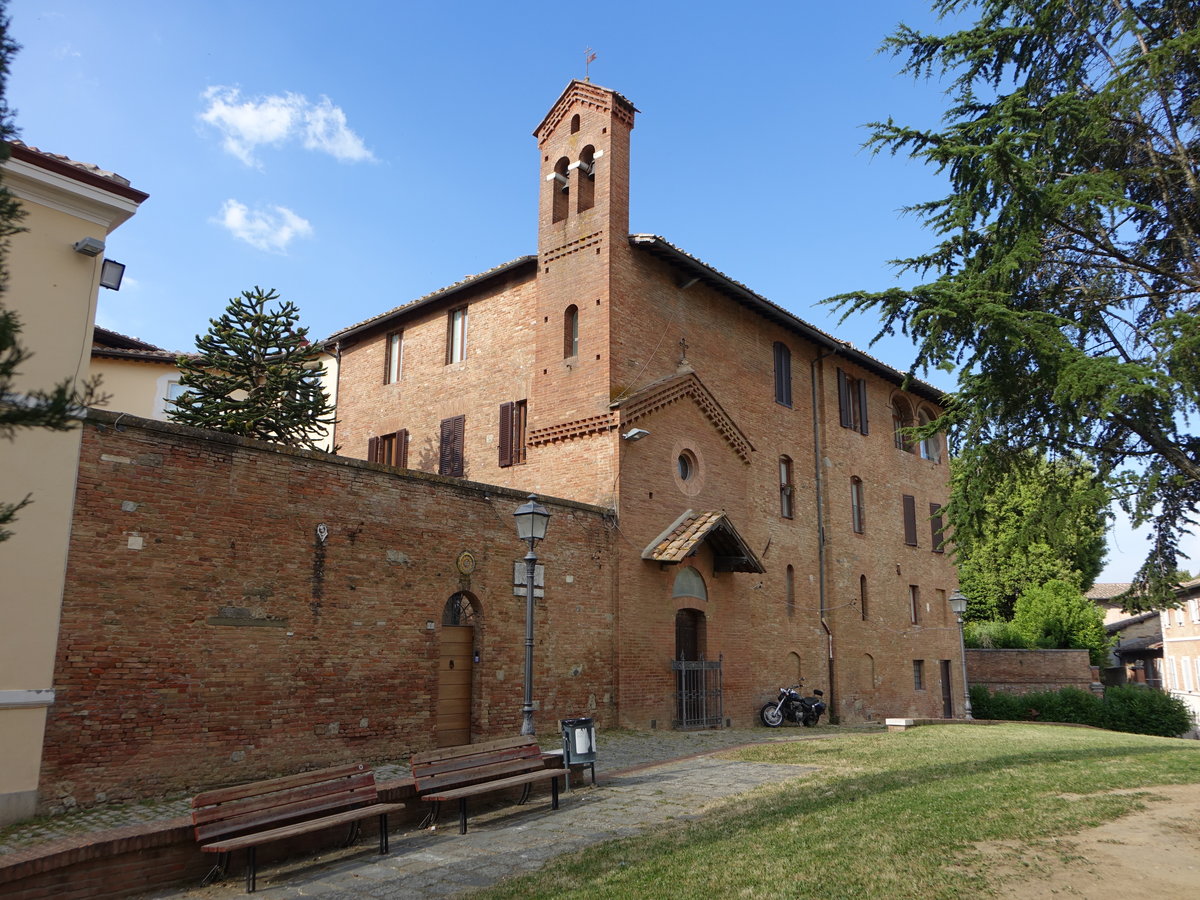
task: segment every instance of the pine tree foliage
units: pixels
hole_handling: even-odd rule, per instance
[[[1077,458],[1050,459],[1028,452],[995,482],[982,479],[976,473],[973,454],[969,450],[952,460],[951,501],[948,508],[961,590],[968,599],[968,621],[1010,620],[1019,595],[1054,579],[1071,583],[1078,592],[1090,588],[1104,566],[1110,495],[1091,465]]]
[[[17,388],[17,379],[22,366],[32,354],[20,341],[21,323],[16,313],[6,308],[0,298],[0,440],[12,441],[19,430],[37,428],[64,431],[76,425],[79,408],[100,400],[97,378],[76,391],[69,379],[47,390],[26,390]],[[5,1],[0,0],[0,163],[11,156],[11,141],[16,135],[12,112],[6,102],[6,86],[11,60],[19,48],[10,36]],[[24,230],[20,224],[25,214],[19,202],[4,186],[0,169],[0,296],[6,288],[8,279],[7,260],[10,237]],[[32,501],[31,494],[18,501],[0,501],[0,541],[7,539],[13,533],[6,527],[16,520],[18,512]]]
[[[299,311],[292,302],[280,301],[277,308],[267,308],[280,299],[274,289],[265,291],[257,287],[230,300],[225,312],[218,319],[211,319],[208,333],[197,337],[197,355],[178,358],[183,391],[168,414],[172,421],[299,448],[320,449],[318,443],[334,421],[334,409],[321,385],[321,349],[307,340],[307,329],[298,327]]]
[[[950,184],[948,196],[910,207],[940,241],[925,254],[894,262],[928,280],[918,287],[831,297],[847,314],[870,309],[883,315],[882,335],[902,331],[919,345],[914,367],[959,367],[960,385],[935,428],[947,429],[955,446],[976,448],[985,478],[1028,449],[1088,455],[1138,523],[1151,523],[1151,545],[1129,605],[1170,602],[1180,535],[1193,523],[1200,492],[1200,311],[1200,4],[1186,0],[934,0],[933,9],[943,16],[976,17],[970,27],[945,35],[924,34],[903,25],[883,44],[913,77],[948,80],[948,108],[940,129],[909,128],[892,121],[873,123],[869,145],[877,152],[904,153],[941,171]]]

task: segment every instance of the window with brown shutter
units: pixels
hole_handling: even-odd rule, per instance
[[[403,468],[407,468],[408,441],[408,429],[401,429],[394,433],[370,438],[368,442],[368,460],[377,463]]]
[[[501,404],[499,411],[499,458],[498,463],[500,467],[506,467],[523,464],[526,460],[526,439],[527,401],[522,400]]]
[[[944,549],[943,545],[944,539],[943,533],[944,525],[941,505],[936,503],[930,503],[930,510],[931,534],[931,546],[934,553],[943,553]]]
[[[910,495],[903,495],[902,499],[903,509],[903,519],[905,543],[910,546],[917,546],[917,528],[915,498]]]
[[[439,464],[439,474],[456,477],[462,477],[464,473],[464,455],[465,415],[442,420],[440,431]]]

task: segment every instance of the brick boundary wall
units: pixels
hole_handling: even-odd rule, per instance
[[[975,649],[966,649],[966,661],[968,682],[971,686],[980,685],[993,692],[1000,691],[1019,694],[1046,691],[1055,691],[1068,686],[1090,691],[1098,679],[1091,666],[1088,651],[1075,649],[1057,650]]]
[[[54,679],[56,699],[48,714],[40,791],[43,811],[183,794],[336,764],[394,762],[436,745],[443,615],[452,596],[466,591],[475,610],[473,656],[458,660],[471,668],[469,741],[518,731],[522,701],[525,611],[524,553],[512,515],[527,493],[313,452],[292,450],[186,427],[90,410],[84,423],[78,485]],[[547,574],[535,610],[535,704],[539,729],[555,729],[557,719],[585,715],[610,728],[615,719],[612,530],[600,507],[541,497],[552,513],[549,534],[537,552]]]

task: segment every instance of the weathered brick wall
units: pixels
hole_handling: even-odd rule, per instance
[[[511,517],[524,494],[425,474],[400,474],[365,462],[274,448],[167,424],[96,413],[86,424],[54,683],[58,695],[48,723],[41,790],[44,805],[59,806],[185,791],[351,760],[394,760],[433,746],[439,634],[445,603],[456,591],[468,590],[478,601],[471,725],[476,737],[516,731],[522,699],[525,604],[514,592],[514,564],[525,556]],[[609,724],[614,702],[611,535],[597,507],[551,502],[551,533],[538,552],[546,567],[546,590],[537,607],[534,696],[540,703],[539,730],[551,729],[559,716],[592,715]],[[478,565],[468,577],[455,564],[462,551],[473,553]]]
[[[1066,687],[1088,690],[1095,680],[1087,650],[1020,650],[998,649],[966,649],[966,656],[969,684],[986,686],[991,691],[1003,691],[1020,694],[1038,691],[1053,691]]]

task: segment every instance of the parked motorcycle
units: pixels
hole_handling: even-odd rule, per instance
[[[798,684],[788,688],[780,688],[778,700],[764,705],[760,711],[760,719],[766,727],[779,727],[787,720],[809,727],[816,725],[821,715],[827,708],[822,698],[824,693],[819,689],[814,690],[812,696],[802,696],[800,692],[802,685]]]

